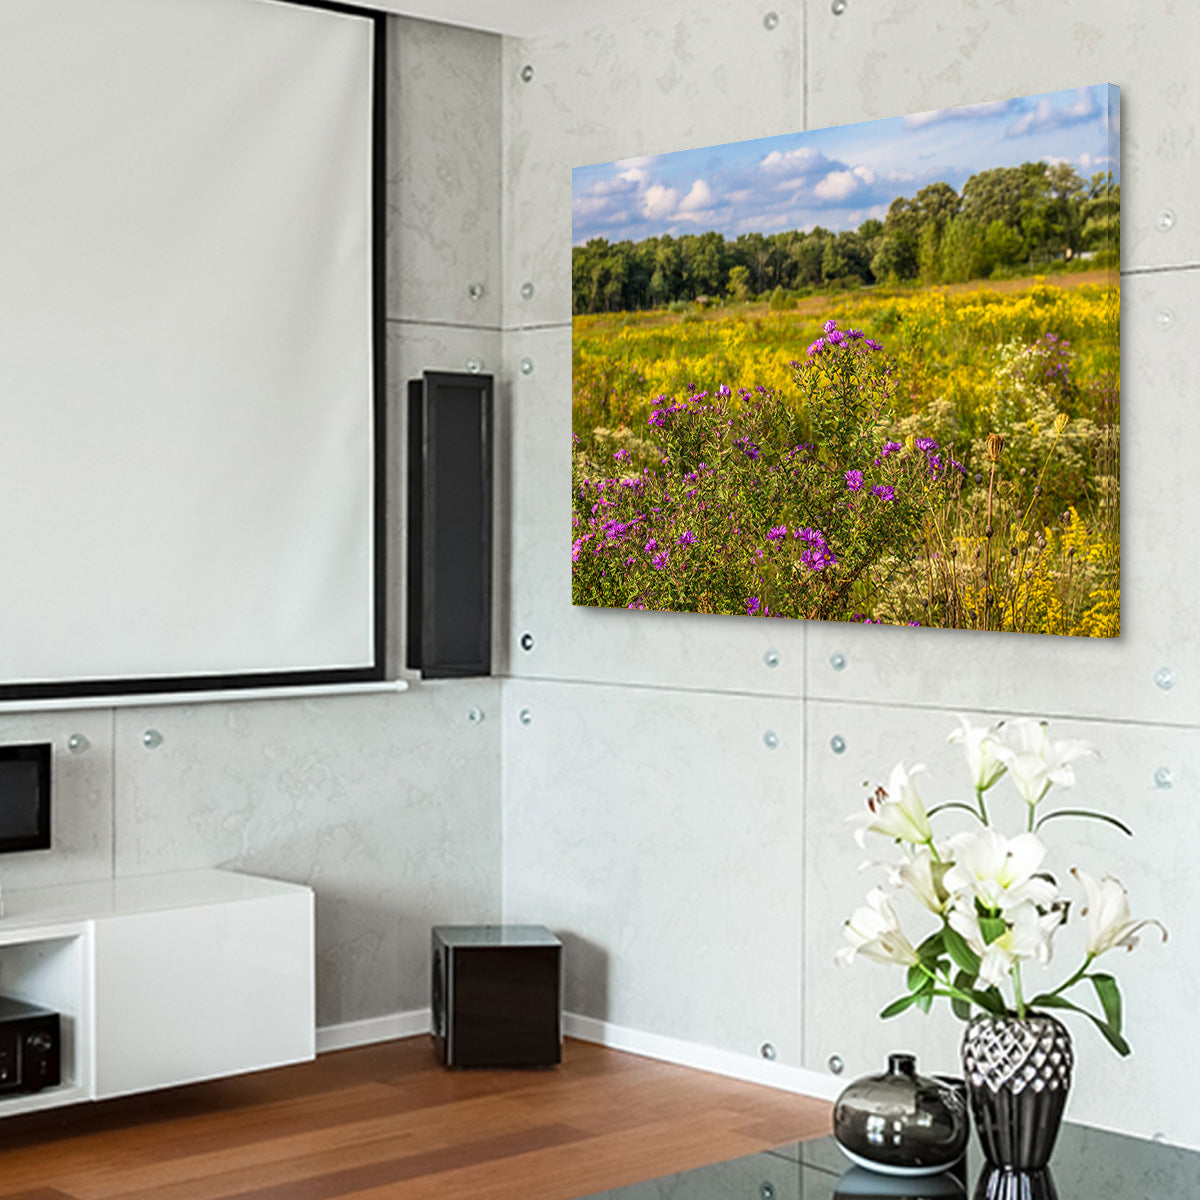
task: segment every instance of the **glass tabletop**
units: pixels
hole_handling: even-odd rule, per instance
[[[831,1137],[786,1145],[772,1150],[600,1193],[585,1200],[846,1200],[935,1200],[939,1197],[980,1200],[1183,1200],[1200,1196],[1200,1153],[1069,1123],[1063,1125],[1048,1172],[1033,1181],[988,1183],[988,1173],[973,1137],[965,1164],[956,1171],[932,1177],[902,1179],[872,1173],[850,1165]]]

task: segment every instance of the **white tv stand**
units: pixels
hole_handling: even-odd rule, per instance
[[[101,1099],[313,1059],[315,1051],[313,892],[307,887],[212,869],[44,888],[4,890],[0,929],[0,994],[38,1004],[62,1014],[62,1084],[39,1092],[0,1096],[0,1116],[95,1099]]]

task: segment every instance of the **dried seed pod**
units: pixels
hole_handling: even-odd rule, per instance
[[[1065,414],[1060,414],[1055,417],[1053,424],[1054,432],[1060,436],[1065,430],[1069,423],[1069,417]]]
[[[1011,545],[1009,551],[1011,556],[1015,557],[1018,553],[1018,549],[1016,545]]]
[[[987,538],[991,538],[993,534],[993,527],[989,524],[985,529],[985,535]]]
[[[1043,488],[1041,484],[1036,484],[1034,490],[1034,495],[1040,497],[1043,493]]]
[[[995,432],[991,432],[988,436],[985,443],[985,452],[988,459],[993,463],[998,462],[1002,453],[1004,446],[1004,440],[1003,436]]]

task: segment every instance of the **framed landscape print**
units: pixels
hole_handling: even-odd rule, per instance
[[[1120,635],[1119,89],[1095,86],[579,168],[573,171],[573,297],[572,580],[576,605],[1098,637]]]

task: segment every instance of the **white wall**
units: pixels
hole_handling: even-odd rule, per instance
[[[15,887],[218,865],[311,884],[317,890],[318,1024],[327,1026],[427,1007],[429,926],[437,922],[495,920],[499,906],[500,855],[499,758],[501,723],[500,683],[492,680],[421,684],[402,694],[0,716],[0,741],[51,740],[55,745],[53,849],[5,857],[0,866],[0,886]],[[389,436],[395,463],[403,463],[404,381],[428,368],[459,369],[473,356],[494,370],[499,361],[500,38],[397,18],[390,26],[388,244]],[[392,663],[401,662],[403,536],[401,474],[390,479]],[[159,747],[146,749],[141,734],[152,727],[163,735]],[[87,736],[87,749],[72,754],[66,743],[75,732]],[[470,300],[468,285],[477,280],[486,286],[481,301]],[[473,707],[485,714],[481,723],[467,719]]]
[[[942,0],[850,0],[839,17],[826,0],[715,0],[504,46],[504,312],[513,419],[511,681],[504,686],[504,918],[545,921],[568,938],[568,1006],[595,1018],[750,1056],[770,1040],[782,1065],[826,1072],[830,1054],[845,1060],[847,1078],[879,1068],[886,1051],[912,1045],[931,1069],[954,1068],[958,1029],[912,1012],[885,1026],[874,1015],[900,988],[883,967],[833,968],[841,926],[868,886],[841,820],[898,757],[923,758],[943,769],[932,796],[958,781],[953,755],[941,747],[951,711],[1045,714],[1104,748],[1105,762],[1083,768],[1079,798],[1120,813],[1139,831],[1135,843],[1095,832],[1071,843],[1126,879],[1140,911],[1165,917],[1175,937],[1113,964],[1125,984],[1133,1060],[1120,1062],[1089,1028],[1077,1028],[1080,1069],[1072,1116],[1200,1146],[1200,1116],[1187,1101],[1200,1061],[1200,1043],[1190,1035],[1200,964],[1184,906],[1198,904],[1195,730],[1200,723],[1200,646],[1194,634],[1197,413],[1200,229],[1195,217],[1197,114],[1192,46],[1200,39],[1200,9],[1179,2],[1147,10],[1116,0]],[[571,166],[1100,82],[1119,83],[1123,94],[1124,634],[1115,642],[573,609],[569,593],[570,233]],[[1174,771],[1172,790],[1154,787],[1157,766]],[[1171,691],[1154,685],[1161,666],[1176,672]],[[1177,218],[1165,233],[1156,220],[1166,208]],[[535,635],[532,652],[516,646],[523,631]],[[781,653],[777,668],[763,662],[768,645]],[[849,744],[840,756],[829,747],[835,733]],[[531,301],[518,298],[524,280],[537,288]]]

